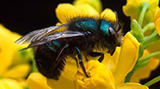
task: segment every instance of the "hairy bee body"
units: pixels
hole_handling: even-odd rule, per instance
[[[38,70],[41,73],[48,78],[49,78],[57,80],[61,74],[61,72],[64,68],[66,57],[69,56],[73,57],[76,61],[77,59],[81,60],[81,53],[82,51],[85,55],[83,56],[87,56],[94,53],[92,49],[100,49],[98,48],[105,49],[103,50],[108,49],[108,53],[112,55],[116,47],[116,46],[120,45],[121,40],[121,36],[120,29],[118,22],[109,22],[105,20],[101,19],[89,18],[78,18],[71,20],[67,25],[55,26],[48,29],[44,29],[35,31],[30,33],[23,37],[18,40],[17,43],[23,43],[27,41],[32,43],[26,48],[34,47],[38,47],[36,52],[35,54],[35,58]],[[61,26],[68,27],[63,31],[53,32],[51,31],[56,29],[61,28]],[[85,69],[83,67],[83,63],[81,63],[81,67],[82,67],[85,73]],[[77,54],[79,58],[74,57],[76,56]]]

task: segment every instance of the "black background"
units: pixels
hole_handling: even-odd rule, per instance
[[[55,9],[59,3],[72,3],[73,0],[56,0],[58,1],[52,0],[31,0],[33,1],[25,0],[3,0],[2,2],[1,0],[0,11],[0,23],[1,23],[6,27],[13,31],[20,33],[22,35],[23,35],[33,30],[34,30],[51,26],[54,26],[58,21],[55,14]],[[123,33],[126,33],[130,28],[130,23],[129,18],[125,17],[122,11],[122,6],[126,4],[126,0],[101,0],[103,5],[103,8],[110,8],[114,11],[117,11],[120,21],[124,24],[124,28]],[[160,75],[160,71],[159,73],[160,67],[155,71],[153,71],[150,78],[145,80],[142,80],[141,83],[143,84],[157,76]],[[159,81],[158,83],[151,86],[150,89],[159,89],[160,83]]]

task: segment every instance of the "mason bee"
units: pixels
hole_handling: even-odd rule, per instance
[[[88,77],[82,60],[82,56],[81,52],[83,52],[85,57],[90,56],[95,57],[100,56],[98,60],[101,62],[102,61],[104,57],[104,53],[100,52],[93,52],[93,49],[97,49],[101,48],[104,50],[108,49],[108,53],[113,54],[115,50],[116,46],[119,46],[121,42],[121,30],[120,32],[121,27],[118,21],[118,16],[117,18],[116,16],[117,20],[114,22],[107,21],[102,18],[86,18],[79,17],[71,19],[70,20],[67,24],[58,25],[38,30],[36,30],[27,34],[16,41],[15,43],[22,44],[28,42],[31,44],[27,47],[25,49],[34,47],[38,47],[35,53],[35,59],[37,67],[40,73],[41,73],[46,77],[52,79],[58,80],[58,79],[61,74],[61,72],[64,68],[66,57],[69,56],[73,57],[80,65],[83,70],[84,74],[85,72],[86,77]],[[60,30],[58,29],[65,27],[65,30]],[[116,12],[115,13],[117,16]],[[76,57],[77,54],[77,59]]]

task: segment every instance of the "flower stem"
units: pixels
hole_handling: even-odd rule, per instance
[[[134,68],[132,71],[128,73],[125,79],[125,82],[130,82],[130,80],[132,76],[135,71]]]
[[[140,14],[139,19],[138,21],[141,26],[142,26],[143,20],[146,12],[149,7],[149,4],[147,2],[143,2],[145,3],[142,3],[142,9]]]
[[[155,56],[160,55],[160,51],[152,53],[137,61],[132,71],[126,76],[125,81],[126,82],[130,82],[130,80],[135,71],[147,65],[150,59],[150,58]]]
[[[155,26],[153,22],[149,23],[143,27],[142,31],[143,31],[144,34],[147,30],[151,30],[155,29]]]
[[[148,86],[148,87],[160,81],[160,75],[157,77],[156,77],[145,84],[144,85]]]
[[[134,72],[135,71],[147,65],[150,59],[150,58],[155,56],[160,55],[160,51],[152,53],[150,53],[150,54],[146,56],[141,59],[138,60],[134,68]]]
[[[153,34],[149,36],[145,37],[142,43],[144,47],[145,50],[148,46],[153,44],[159,40],[160,40],[160,38],[158,34],[156,33],[157,34]]]

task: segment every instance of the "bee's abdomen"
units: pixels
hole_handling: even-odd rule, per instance
[[[48,78],[49,78],[53,79],[58,80],[59,75],[60,77],[61,72],[63,69],[65,64],[65,60],[64,56],[61,55],[57,60],[58,53],[59,55],[59,50],[60,48],[58,46],[59,44],[57,43],[57,47],[54,48],[49,45],[42,45],[38,47],[35,55],[36,62],[39,72],[41,73]],[[55,61],[58,60],[60,62]]]

